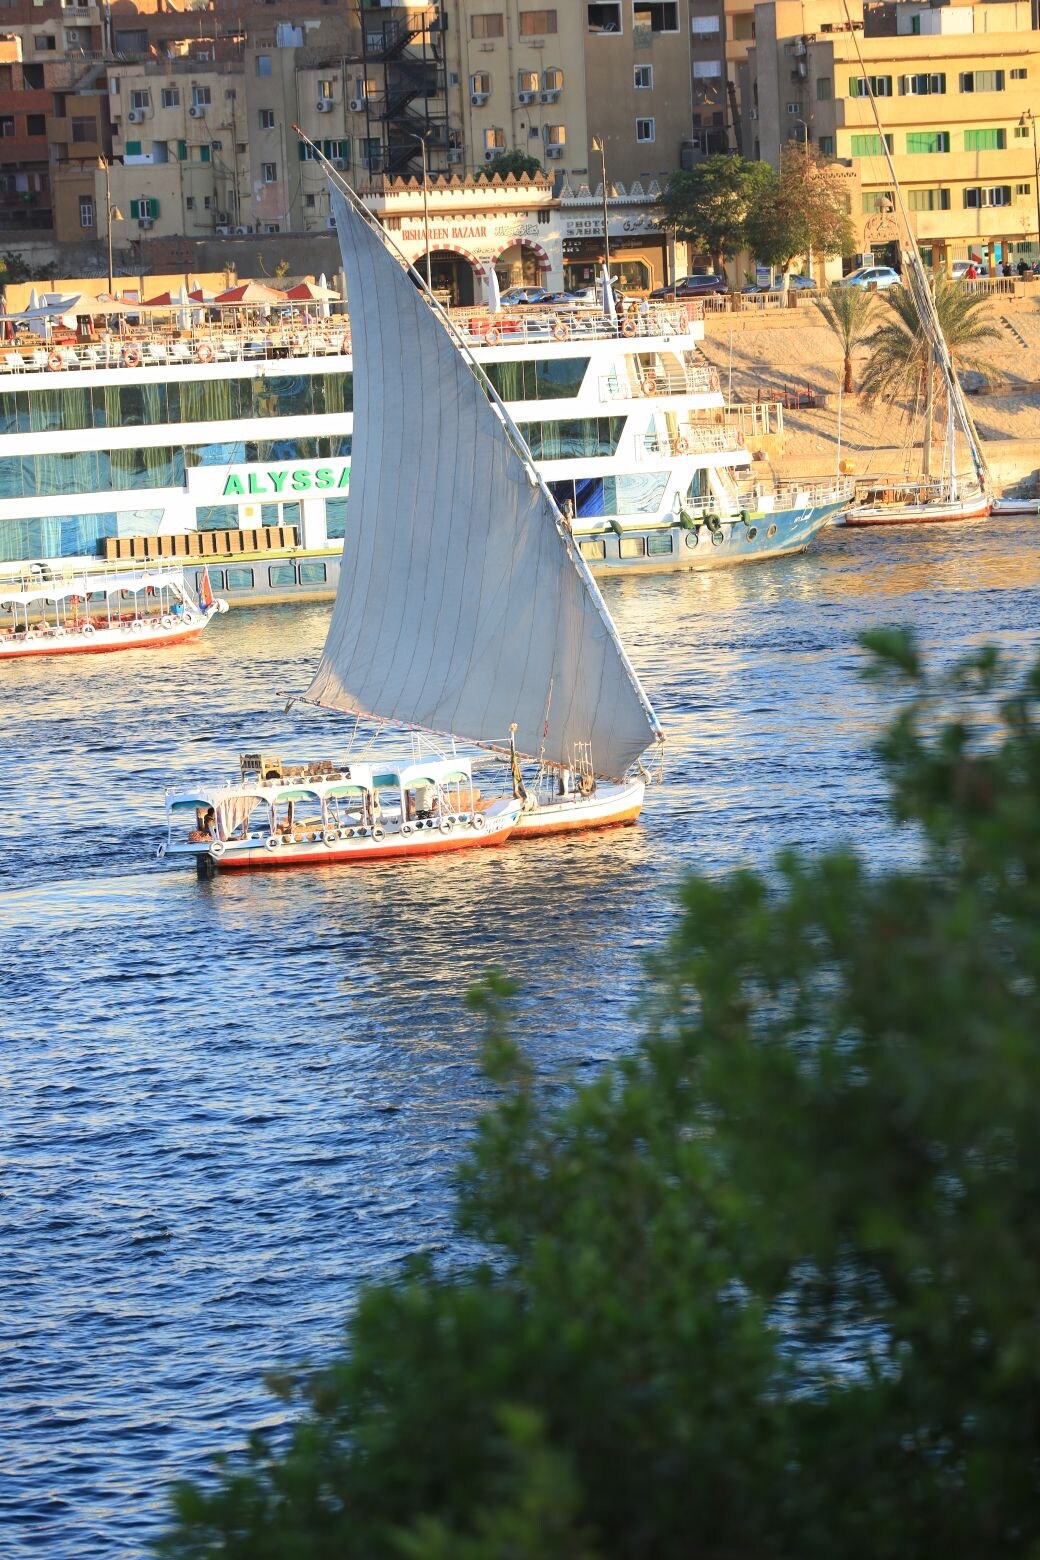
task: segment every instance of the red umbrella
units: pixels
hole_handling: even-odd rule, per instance
[[[283,303],[286,299],[285,293],[256,282],[247,282],[217,294],[214,301],[218,304],[237,304],[245,306],[259,306]]]
[[[178,302],[168,290],[156,296],[145,300],[144,299],[143,307],[169,307]]]
[[[319,302],[338,298],[339,294],[331,289],[310,281],[305,281],[298,284],[286,292],[285,296],[288,300],[297,301],[310,301]]]

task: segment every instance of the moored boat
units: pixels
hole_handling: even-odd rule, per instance
[[[0,659],[99,653],[162,648],[197,639],[217,613],[228,610],[225,600],[214,597],[207,578],[203,580],[201,600],[193,596],[180,569],[168,569],[65,575],[48,569],[0,581],[0,613],[7,618],[0,630]]]

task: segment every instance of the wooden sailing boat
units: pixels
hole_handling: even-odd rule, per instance
[[[355,419],[342,574],[324,651],[305,700],[411,734],[411,753],[390,750],[295,765],[251,754],[232,783],[167,794],[167,856],[194,854],[204,871],[397,859],[502,843],[524,817],[535,832],[630,821],[641,808],[645,778],[634,769],[660,730],[585,563],[507,411],[446,319],[390,250],[390,241],[351,191],[337,179],[331,193],[353,312]],[[511,758],[512,792],[487,803],[473,780],[471,759],[457,753],[456,738]],[[557,778],[551,797],[522,778],[524,761]],[[176,828],[185,810],[196,815],[187,839]]]
[[[858,55],[893,188],[895,204],[905,242],[901,243],[903,274],[913,299],[928,351],[925,388],[927,400],[922,445],[922,469],[919,479],[879,484],[845,513],[844,524],[856,527],[947,522],[986,517],[992,502],[987,488],[988,470],[938,315],[931,286],[920,255],[859,42],[846,5],[845,12]],[[946,414],[940,475],[934,478],[931,467],[936,371],[945,390]],[[970,474],[957,474],[957,433],[963,436],[971,466]]]

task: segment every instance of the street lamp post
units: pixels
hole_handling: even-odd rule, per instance
[[[1036,116],[1031,109],[1025,109],[1020,117],[1020,125],[1024,126],[1028,124],[1031,128],[1034,160],[1034,187],[1036,200],[1038,259],[1040,259],[1040,158],[1038,154]]]
[[[800,125],[803,131],[803,140],[806,176],[808,175],[810,138],[809,125],[804,119],[795,119],[795,125]],[[811,244],[806,257],[807,274],[810,280],[812,279],[812,252]]]
[[[107,253],[108,292],[112,297],[114,285],[113,250],[113,220],[123,221],[123,214],[112,205],[110,183],[110,167],[107,158],[102,155],[99,159],[105,176],[105,201]]]
[[[609,279],[610,271],[610,256],[608,214],[608,191],[605,158],[605,137],[597,136],[592,138],[592,148],[599,151],[601,163],[601,181],[604,235],[604,262],[606,273]]]
[[[421,148],[422,167],[423,209],[426,281],[428,291],[432,293],[432,276],[430,246],[428,193],[428,169],[426,133],[422,134],[411,132],[412,138],[418,140]]]

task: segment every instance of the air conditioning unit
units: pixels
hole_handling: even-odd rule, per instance
[[[76,28],[66,29],[65,35],[67,44],[72,45],[78,45],[80,41],[80,31]]]
[[[332,164],[333,168],[339,171],[343,171],[347,168],[347,163],[345,159],[341,157],[332,159]]]
[[[317,112],[322,113],[327,113],[331,112],[334,106],[333,100],[326,98],[322,98],[317,101],[316,106]]]
[[[560,94],[559,89],[551,89],[540,92],[540,101],[544,104],[551,104],[555,103],[559,100]]]
[[[202,105],[193,103],[188,109],[188,114],[190,118],[197,119],[204,116],[204,109]]]
[[[520,91],[518,94],[518,100],[520,104],[527,105],[535,101],[537,94],[533,91]]]
[[[138,219],[138,225],[139,229],[146,230],[150,229],[153,225],[153,218],[149,216],[143,216]]]
[[[484,158],[487,163],[493,160],[498,153],[497,149],[487,149],[484,154]]]
[[[229,236],[230,231],[229,227],[225,224],[220,224],[215,227],[215,234],[222,236]]]
[[[236,236],[245,236],[252,232],[252,228],[249,226],[239,225],[234,230]]]
[[[462,162],[463,153],[461,147],[452,147],[448,149],[448,160],[449,164],[458,164]]]
[[[144,119],[144,114],[142,110],[136,109],[131,109],[128,113],[127,118],[129,123],[134,124],[140,124]]]
[[[219,211],[216,217],[217,222],[224,224],[231,224],[231,214],[226,211]]]
[[[362,112],[365,108],[365,101],[362,99],[351,99],[348,105],[351,112]]]
[[[545,149],[548,158],[556,160],[561,159],[565,150],[564,146],[556,144],[548,144]]]
[[[480,107],[486,104],[489,95],[485,93],[473,93],[471,96],[471,105],[475,107]]]

